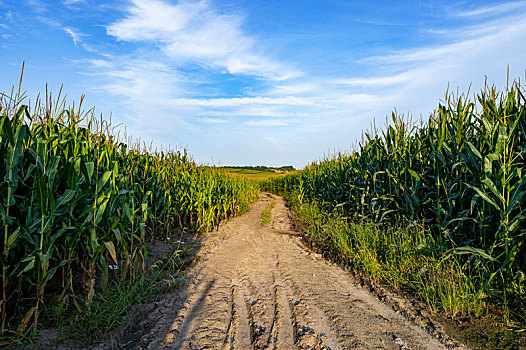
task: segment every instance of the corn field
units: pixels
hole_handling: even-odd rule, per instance
[[[106,289],[110,278],[132,279],[144,272],[147,260],[146,241],[169,236],[175,228],[189,227],[204,231],[212,229],[222,220],[234,216],[247,209],[250,202],[255,199],[259,190],[256,184],[241,178],[231,178],[214,168],[198,166],[185,151],[157,151],[121,142],[109,122],[95,117],[93,110],[83,112],[80,105],[67,108],[64,97],[53,98],[47,92],[43,100],[38,99],[32,108],[22,104],[25,96],[12,91],[10,96],[0,94],[0,161],[1,235],[2,292],[0,305],[2,336],[20,334],[37,325],[39,314],[48,298],[47,290],[51,290],[61,304],[69,303],[88,305],[92,302],[96,288]],[[119,268],[119,274],[111,273],[114,268]]]
[[[514,82],[504,93],[488,86],[471,100],[467,96],[449,94],[427,121],[416,124],[394,113],[384,131],[374,130],[365,133],[352,152],[311,164],[302,171],[283,177],[268,180],[266,186],[270,190],[296,192],[300,201],[315,201],[329,211],[338,208],[356,219],[391,224],[404,220],[422,221],[444,245],[444,256],[456,256],[468,265],[474,279],[482,275],[476,283],[486,296],[507,308],[510,300],[523,300],[526,293],[526,213],[525,209],[526,181],[526,106],[524,90],[519,83]]]

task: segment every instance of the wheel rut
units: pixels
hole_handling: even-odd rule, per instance
[[[288,210],[282,197],[264,192],[248,213],[222,224],[217,232],[211,232],[205,237],[198,261],[188,274],[188,283],[183,290],[160,302],[155,311],[158,318],[145,333],[139,342],[121,347],[129,349],[285,349],[446,349],[439,340],[386,305],[356,282],[348,273],[304,248],[297,233],[292,231]],[[272,222],[264,227],[261,223],[261,211],[271,207]]]

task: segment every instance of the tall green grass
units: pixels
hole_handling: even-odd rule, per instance
[[[24,95],[12,90],[10,95],[0,94],[0,190],[2,290],[0,305],[2,337],[24,334],[31,326],[36,327],[40,313],[48,299],[48,290],[57,296],[59,304],[67,304],[69,299],[79,309],[91,305],[97,288],[107,289],[115,281],[133,280],[145,272],[147,259],[145,241],[169,236],[176,227],[188,227],[204,231],[214,228],[220,221],[234,216],[247,209],[249,202],[255,199],[259,190],[257,184],[243,178],[232,178],[213,168],[198,166],[184,150],[170,151],[158,151],[141,145],[122,142],[110,122],[95,116],[92,109],[84,113],[80,103],[67,108],[65,98],[54,98],[48,93],[30,106],[24,104]],[[114,265],[119,267],[119,274],[115,273]]]
[[[349,154],[342,154],[310,165],[300,172],[280,178],[269,179],[265,186],[271,190],[295,192],[298,200],[310,203],[314,201],[326,212],[339,210],[359,222],[367,221],[396,226],[402,222],[423,222],[426,234],[440,250],[438,259],[458,262],[457,268],[468,274],[470,284],[478,297],[496,303],[509,314],[508,308],[515,310],[515,316],[525,319],[523,308],[526,291],[526,215],[525,208],[526,192],[525,167],[526,147],[526,106],[523,88],[516,81],[503,93],[492,87],[487,87],[472,99],[463,95],[446,94],[445,102],[424,122],[418,124],[393,113],[390,123],[381,131],[374,129],[364,133],[363,138]],[[349,231],[350,240],[356,244],[359,237]],[[390,235],[382,240],[395,239]]]
[[[349,263],[375,280],[391,287],[397,291],[414,295],[426,302],[434,311],[453,317],[464,316],[468,314],[480,315],[484,313],[487,303],[481,295],[482,291],[471,281],[465,267],[460,265],[458,259],[445,258],[443,242],[436,239],[421,223],[382,225],[369,221],[353,220],[339,210],[325,212],[316,201],[299,203],[297,199],[289,196],[288,200],[292,206],[297,219],[304,223],[309,234],[318,238],[324,243],[324,249],[330,252],[332,256]]]

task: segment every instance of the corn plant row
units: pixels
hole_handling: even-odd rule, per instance
[[[95,117],[92,110],[83,113],[80,106],[65,108],[65,98],[52,99],[46,91],[45,101],[38,100],[33,109],[21,104],[20,94],[0,95],[0,158],[1,238],[2,292],[0,304],[2,337],[22,333],[32,325],[36,325],[49,288],[61,304],[91,304],[97,288],[106,288],[110,278],[132,279],[144,272],[147,260],[146,241],[155,237],[162,238],[169,236],[175,227],[192,227],[205,232],[213,228],[221,221],[243,212],[258,193],[257,184],[241,178],[232,178],[213,168],[198,166],[184,150],[172,151],[151,151],[121,142],[109,122]]]
[[[297,173],[269,180],[266,185],[271,190],[297,191],[300,200],[314,200],[328,210],[340,207],[352,217],[393,224],[403,218],[411,220],[423,220],[432,233],[444,243],[444,252],[464,260],[472,271],[482,272],[483,278],[477,282],[487,295],[501,301],[505,306],[510,297],[524,300],[526,263],[526,217],[525,206],[526,184],[526,108],[524,92],[519,83],[514,82],[504,93],[487,86],[471,100],[464,95],[447,94],[445,99],[427,121],[416,124],[393,112],[391,121],[382,132],[376,129],[366,132],[353,151],[314,163]]]

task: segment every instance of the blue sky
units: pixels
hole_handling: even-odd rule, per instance
[[[18,82],[22,60],[26,65],[23,87],[32,98],[47,87],[56,94],[63,83],[69,101],[78,101],[81,94],[86,94],[85,108],[96,106],[96,112],[112,118],[113,123],[125,125],[127,133],[157,146],[186,147],[198,162],[226,165],[292,165],[301,167],[330,153],[349,150],[374,120],[381,126],[394,108],[417,119],[434,111],[449,84],[451,90],[479,92],[485,79],[501,88],[506,86],[506,72],[509,64],[511,78],[526,78],[526,1],[367,1],[321,0],[317,1],[223,0],[193,1],[159,0],[98,1],[90,0],[0,0],[0,91],[7,91]]]

